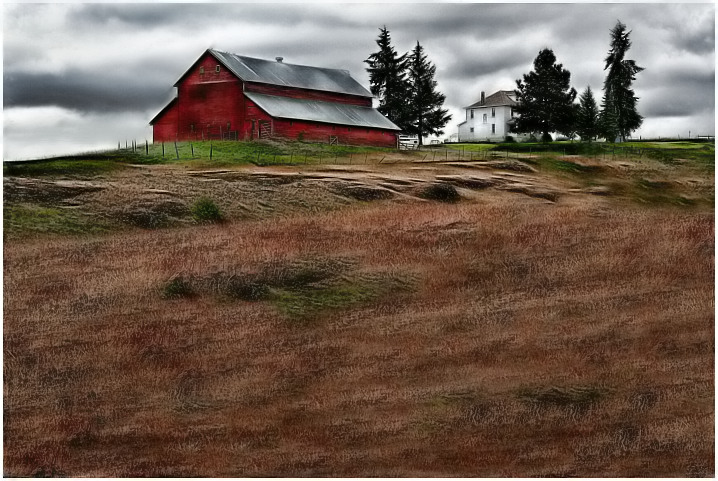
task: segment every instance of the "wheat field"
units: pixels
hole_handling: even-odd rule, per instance
[[[412,476],[528,476],[674,477],[714,475],[714,226],[713,211],[636,207],[587,197],[559,204],[497,191],[472,202],[381,202],[279,218],[160,230],[135,229],[86,237],[43,236],[4,243],[4,470],[5,476]]]

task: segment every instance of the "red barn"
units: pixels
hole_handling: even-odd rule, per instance
[[[154,142],[184,140],[222,139],[247,140],[273,137],[318,142],[336,142],[342,144],[395,147],[400,129],[372,106],[372,94],[351,77],[348,71],[282,63],[281,56],[275,61],[251,58],[209,49],[176,81],[177,96],[151,120]]]

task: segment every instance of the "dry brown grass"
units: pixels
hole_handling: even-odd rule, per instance
[[[318,214],[155,231],[136,230],[95,237],[6,241],[4,249],[4,475],[142,476],[712,476],[714,472],[714,294],[714,221],[712,212],[621,207],[592,198],[557,204],[497,191],[478,201],[456,203],[383,203]],[[332,302],[302,320],[285,313],[277,300],[244,301],[199,289],[194,295],[167,299],[161,292],[171,278],[206,279],[219,272],[252,272],[311,258],[351,260],[352,274],[343,273],[343,282],[388,277],[413,280],[411,289],[363,297],[343,307]],[[326,291],[305,285],[307,296]]]

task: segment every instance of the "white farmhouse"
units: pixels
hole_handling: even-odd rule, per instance
[[[481,91],[481,100],[465,108],[466,112],[466,120],[459,124],[458,142],[497,141],[504,141],[507,135],[515,137],[522,137],[508,131],[514,117],[514,108],[517,104],[514,91],[499,91],[485,98],[485,92]]]

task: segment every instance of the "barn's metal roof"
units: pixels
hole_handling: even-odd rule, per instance
[[[513,94],[513,91],[499,91],[486,97],[483,102],[479,101],[465,108],[465,109],[486,107],[505,106],[516,106],[517,102],[510,97],[510,94]]]
[[[366,107],[314,100],[299,99],[261,94],[250,92],[245,92],[246,96],[272,117],[311,121],[351,126],[375,128],[400,131],[401,129],[375,109],[370,107]]]
[[[366,97],[372,97],[371,93],[363,87],[345,70],[298,65],[243,56],[210,49],[208,51],[238,77],[243,81],[341,93]]]

